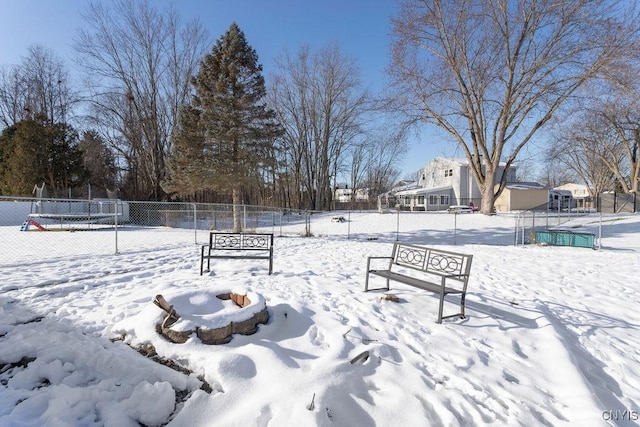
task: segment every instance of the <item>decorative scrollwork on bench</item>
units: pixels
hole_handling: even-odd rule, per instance
[[[405,247],[401,247],[399,250],[397,255],[398,263],[421,267],[423,265],[426,257],[426,250],[422,249],[416,249]]]
[[[241,247],[241,241],[238,236],[230,235],[216,235],[214,245],[218,247],[238,248]]]
[[[431,253],[429,260],[429,266],[431,269],[449,273],[461,274],[462,261],[459,257],[455,257],[450,255],[446,255],[435,253]]]

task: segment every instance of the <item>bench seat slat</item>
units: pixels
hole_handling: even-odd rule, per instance
[[[413,277],[387,270],[370,270],[370,273],[378,276],[416,287],[431,291],[435,293],[439,293],[442,287],[441,284],[433,282],[428,282],[423,279]],[[462,293],[461,290],[445,286],[445,294],[453,294]]]

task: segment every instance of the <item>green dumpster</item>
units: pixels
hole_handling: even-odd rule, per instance
[[[594,248],[595,235],[591,233],[580,233],[564,230],[549,230],[545,231],[535,231],[535,241],[538,243],[556,246],[567,246],[591,248]]]

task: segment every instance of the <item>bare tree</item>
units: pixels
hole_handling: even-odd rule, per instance
[[[189,80],[194,74],[208,43],[207,33],[198,21],[183,24],[173,8],[160,12],[150,6],[149,1],[117,0],[108,7],[103,3],[91,2],[84,14],[88,29],[80,31],[74,44],[79,64],[92,79],[91,96],[93,124],[124,162],[125,173],[123,180],[127,183],[129,196],[137,198],[160,199],[166,197],[160,185],[166,174],[166,159],[171,151],[170,137],[180,110],[190,94]]]
[[[556,132],[553,146],[549,148],[548,156],[561,164],[564,168],[576,172],[591,189],[594,197],[601,192],[614,189],[615,183],[624,193],[637,192],[640,179],[640,162],[638,158],[638,150],[640,143],[640,108],[635,92],[619,93],[615,97],[615,101],[593,101],[589,107],[582,106],[570,116],[559,122]]]
[[[556,1],[496,0],[404,0],[394,23],[393,61],[389,71],[394,80],[393,94],[396,107],[405,111],[409,121],[432,123],[448,132],[463,151],[482,193],[481,213],[492,213],[495,198],[505,188],[508,171],[520,151],[560,108],[585,82],[597,77],[609,66],[632,50],[638,35],[638,15],[632,4],[623,1],[577,0],[566,2]],[[507,162],[500,176],[499,162]],[[630,10],[623,10],[628,3]]]
[[[379,131],[369,135],[359,144],[353,147],[351,151],[351,168],[350,172],[352,188],[368,188],[370,197],[376,197],[380,194],[390,189],[394,181],[398,179],[399,172],[397,168],[398,164],[406,152],[407,146],[404,134],[398,131],[393,131],[390,126],[388,131]]]
[[[62,60],[55,56],[53,52],[39,45],[33,45],[28,48],[28,53],[22,60],[20,64],[6,67],[0,70],[0,121],[6,128],[26,119],[45,118],[52,123],[67,123],[73,115],[72,110],[78,101],[78,95],[71,89],[69,74]]]
[[[296,55],[285,52],[277,61],[278,70],[272,80],[271,102],[285,131],[283,146],[286,169],[282,172],[292,180],[290,187],[298,193],[298,208],[304,207],[318,210],[331,208],[332,198],[332,185],[341,166],[347,149],[361,133],[360,121],[368,106],[368,94],[360,88],[359,70],[354,60],[346,56],[337,44],[330,44],[314,53],[309,46],[302,46]]]
[[[27,104],[27,90],[28,92],[27,84],[22,74],[20,67],[14,65],[0,68],[0,119],[3,127],[10,127],[27,118],[29,115]]]

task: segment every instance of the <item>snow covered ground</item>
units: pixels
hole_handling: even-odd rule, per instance
[[[333,215],[313,215],[312,237],[276,233],[273,275],[268,275],[266,260],[212,260],[212,272],[199,276],[199,248],[191,231],[130,229],[119,236],[139,243],[135,250],[78,255],[74,247],[94,241],[101,232],[20,232],[18,227],[0,227],[3,242],[0,290],[0,426],[310,426],[637,425],[640,407],[640,219],[637,215],[578,218],[563,227],[602,235],[601,250],[569,247],[513,246],[514,218],[506,216],[419,214],[403,216],[401,228],[394,214],[350,213],[344,223],[330,221]],[[436,323],[437,296],[393,282],[391,290],[401,301],[380,300],[386,291],[363,292],[367,256],[388,256],[395,239],[474,255],[467,302],[467,318]],[[252,335],[235,335],[227,345],[205,345],[195,337],[182,344],[172,344],[154,331],[164,312],[151,302],[158,293],[170,301],[205,301],[227,291],[262,295],[271,318]],[[154,349],[163,365],[131,348]],[[17,240],[42,254],[26,257]],[[370,358],[350,363],[366,350]],[[457,220],[455,238],[450,224]]]

